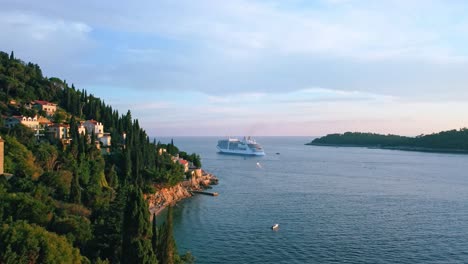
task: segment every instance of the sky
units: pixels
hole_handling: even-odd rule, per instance
[[[138,1],[106,0],[65,1],[61,0],[0,0],[0,50],[7,52],[14,51],[16,57],[39,64],[46,76],[60,78],[99,97],[123,113],[129,109],[151,136],[226,136],[230,135],[275,136],[319,136],[331,133],[353,131],[400,134],[413,136],[468,126],[468,10],[468,2],[464,0],[380,0],[282,0],[223,0],[142,0]]]

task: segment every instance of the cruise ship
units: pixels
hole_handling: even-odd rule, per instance
[[[231,154],[245,155],[262,156],[266,154],[263,149],[253,138],[249,137],[245,137],[241,140],[234,138],[229,137],[228,139],[219,140],[217,146],[218,150],[222,153]]]

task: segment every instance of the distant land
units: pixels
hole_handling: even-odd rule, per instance
[[[390,134],[386,135],[371,133],[351,132],[347,132],[343,134],[330,134],[323,137],[317,138],[306,144],[306,145],[327,146],[361,147],[392,149],[415,151],[436,152],[463,153],[468,153],[468,128],[460,128],[462,129],[445,131],[428,135],[420,135],[415,137],[411,137],[395,135]]]

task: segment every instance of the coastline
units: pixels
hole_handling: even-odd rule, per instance
[[[196,169],[193,174],[191,178],[183,181],[171,187],[155,186],[156,190],[154,194],[146,194],[145,199],[148,203],[149,209],[151,216],[154,214],[159,215],[167,206],[174,205],[181,200],[194,196],[190,191],[195,190],[200,191],[208,188],[209,186],[218,184],[218,179],[216,176],[201,169]]]
[[[348,144],[331,144],[315,143],[309,142],[304,145],[313,146],[338,147],[356,147],[374,149],[398,150],[403,151],[424,152],[433,153],[437,153],[460,154],[464,154],[464,155],[468,154],[468,150],[460,149],[447,149],[433,148],[402,146],[390,146],[370,145]]]

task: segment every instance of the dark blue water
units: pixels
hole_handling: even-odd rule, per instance
[[[267,156],[252,158],[217,154],[215,146],[218,138],[210,137],[201,138],[174,138],[174,143],[184,150],[201,154],[204,169],[217,175],[220,180],[220,184],[212,189],[221,195],[217,197],[198,195],[179,204],[175,211],[175,235],[180,252],[191,251],[198,263],[468,263],[468,155],[438,154],[359,148],[316,147],[302,145],[311,138],[291,137],[274,137],[256,138],[264,146]],[[269,229],[273,223],[280,223],[280,229],[276,232]]]

